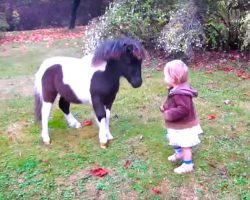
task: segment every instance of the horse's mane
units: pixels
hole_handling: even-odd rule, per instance
[[[122,54],[126,51],[126,46],[129,47],[129,46],[132,47],[132,55],[138,59],[144,59],[145,57],[145,51],[140,42],[134,39],[129,38],[127,37],[123,37],[125,38],[120,38],[111,40],[107,40],[103,42],[95,49],[94,56],[92,60],[92,63],[94,66],[99,64],[110,59],[119,59]]]

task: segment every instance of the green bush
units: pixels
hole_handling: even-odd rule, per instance
[[[139,39],[148,47],[152,47],[155,45],[157,37],[159,36],[160,31],[167,22],[168,20],[168,16],[167,14],[170,7],[166,5],[170,3],[166,0],[116,0],[110,4],[104,15],[91,21],[89,25],[88,29],[84,38],[84,45],[83,49],[84,53],[88,53],[92,51],[95,47],[99,41],[105,38],[110,38],[118,36],[130,36]]]
[[[206,41],[208,49],[223,50],[235,50],[246,49],[247,46],[249,46],[249,31],[248,27],[249,21],[249,15],[246,11],[250,5],[249,1],[233,0],[220,0],[214,1],[210,0],[212,1],[208,1],[208,5],[206,21],[204,25],[207,40]]]
[[[114,0],[106,10],[104,15],[91,21],[84,37],[84,45],[83,50],[84,54],[91,52],[101,40],[125,35],[133,37],[142,41],[145,47],[151,50],[161,50],[168,56],[183,58],[191,58],[194,52],[201,49],[214,50],[248,50],[250,38],[250,15],[247,9],[250,5],[247,1],[233,0],[180,0],[175,2],[168,0]]]

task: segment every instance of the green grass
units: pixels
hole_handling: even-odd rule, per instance
[[[22,44],[10,44],[0,47],[0,81],[4,82],[14,80],[14,85],[6,85],[0,89],[0,196],[0,200],[25,199],[148,199],[223,199],[227,200],[235,199],[250,200],[249,190],[250,154],[249,136],[250,128],[250,111],[249,80],[240,80],[232,74],[228,74],[218,71],[212,74],[207,74],[202,70],[190,73],[190,81],[193,87],[199,90],[199,96],[195,101],[201,124],[205,132],[201,144],[194,154],[196,169],[194,173],[180,176],[174,174],[173,169],[177,166],[170,163],[166,159],[172,152],[165,139],[165,132],[159,106],[165,99],[166,93],[162,73],[152,68],[143,69],[144,82],[141,88],[134,89],[122,78],[121,87],[112,110],[111,129],[115,139],[106,150],[100,149],[98,142],[98,130],[96,126],[87,127],[77,130],[68,128],[62,114],[59,110],[57,105],[54,106],[49,125],[52,140],[52,144],[47,147],[42,144],[40,136],[40,127],[34,122],[33,113],[33,76],[42,60],[50,56],[61,55],[81,57],[81,49],[74,46],[75,39],[71,41],[69,46],[65,47],[63,41],[55,42],[52,47],[46,48],[46,43],[26,44],[26,50],[21,52]],[[81,120],[93,117],[92,110],[86,105],[73,105],[72,109],[77,118]],[[100,166],[108,170],[109,174],[102,178],[89,176],[89,170],[96,166]],[[152,193],[152,187],[159,188],[162,193],[158,195]],[[208,120],[207,115],[214,114],[218,117],[213,120]],[[130,159],[131,163],[127,169],[123,168],[126,161]],[[31,89],[23,93],[23,88],[29,87]],[[224,100],[231,100],[227,106]],[[23,81],[30,78],[32,81]],[[20,86],[21,82],[26,83]]]

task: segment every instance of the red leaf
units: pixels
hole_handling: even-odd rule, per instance
[[[206,73],[209,74],[213,74],[213,71],[211,70],[207,70]]]
[[[163,71],[163,68],[161,67],[157,67],[156,70],[159,71]]]
[[[131,161],[130,160],[126,160],[125,164],[124,165],[125,169],[127,169],[131,163]]]
[[[161,191],[158,189],[154,187],[150,190],[155,194],[161,194]]]
[[[92,169],[90,172],[92,176],[95,176],[102,177],[108,174],[108,171],[105,169],[99,167],[99,168]]]
[[[216,119],[216,115],[210,114],[212,115],[208,115],[208,120],[211,120]]]
[[[226,72],[230,72],[234,71],[234,68],[229,66],[228,67],[224,67],[223,70]]]
[[[83,121],[82,124],[84,126],[91,126],[93,124],[92,120],[88,119],[87,119]]]

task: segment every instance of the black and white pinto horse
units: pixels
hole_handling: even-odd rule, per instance
[[[136,40],[129,38],[118,38],[120,39],[109,40],[105,41],[96,48],[95,52],[80,59],[71,57],[53,57],[45,60],[41,65],[35,76],[35,112],[37,120],[41,121],[42,127],[41,135],[44,143],[49,145],[50,141],[48,126],[48,121],[53,102],[54,102],[58,94],[60,95],[59,103],[59,107],[63,112],[69,126],[75,128],[81,128],[81,123],[76,120],[70,111],[70,103],[75,103],[79,104],[84,103],[88,103],[92,105],[94,110],[99,128],[99,141],[102,148],[105,148],[108,141],[114,139],[109,129],[110,111],[119,89],[119,81],[120,77],[125,77],[134,88],[140,87],[142,83],[141,72],[141,67],[142,61],[145,57],[145,53],[141,44]]]

